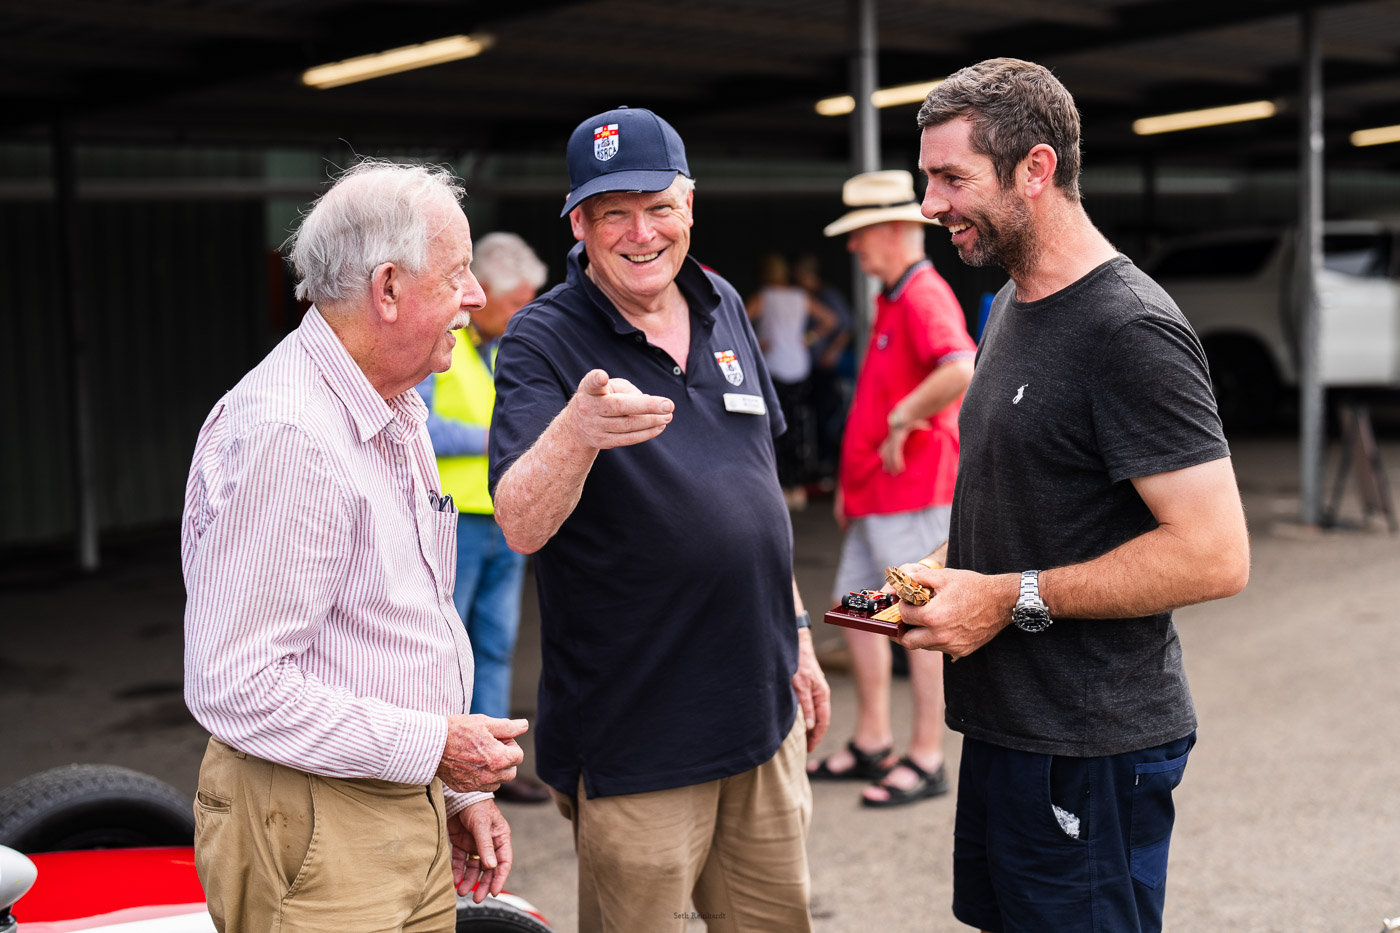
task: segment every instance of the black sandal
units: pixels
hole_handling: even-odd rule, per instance
[[[925,771],[908,757],[904,755],[890,771],[902,765],[918,775],[918,781],[909,789],[900,788],[884,783],[883,777],[872,783],[886,791],[887,797],[883,800],[875,800],[862,796],[862,805],[869,807],[891,807],[904,805],[924,799],[942,795],[949,791],[943,764],[932,774]]]
[[[846,746],[854,758],[854,765],[847,770],[836,772],[829,767],[829,757],[822,760],[816,769],[808,771],[809,780],[824,781],[838,781],[857,780],[870,782],[881,780],[889,770],[883,763],[893,751],[891,746],[874,753],[868,753],[857,747],[853,741],[849,741]]]

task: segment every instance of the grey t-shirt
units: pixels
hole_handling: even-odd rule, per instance
[[[1157,526],[1130,480],[1228,457],[1201,344],[1172,299],[1126,257],[1118,256],[1052,296],[1030,303],[1017,302],[1012,282],[996,296],[960,416],[961,451],[950,533],[949,566],[991,574],[1039,570],[1090,560]],[[1195,729],[1195,716],[1171,613],[1136,619],[1088,620],[1060,618],[1044,633],[1028,634],[1010,625],[983,648],[945,669],[947,724],[971,737],[1022,751],[1083,757],[1120,754],[1180,738]]]

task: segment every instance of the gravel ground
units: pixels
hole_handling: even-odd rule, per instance
[[[1375,932],[1384,917],[1400,915],[1400,675],[1400,617],[1400,536],[1389,535],[1376,518],[1365,522],[1353,497],[1343,503],[1349,530],[1317,533],[1298,526],[1297,446],[1288,440],[1252,439],[1235,443],[1236,462],[1251,527],[1254,565],[1250,587],[1234,598],[1177,613],[1201,724],[1200,739],[1178,795],[1178,822],[1171,855],[1166,928],[1180,930]],[[181,703],[181,585],[176,544],[168,533],[107,550],[104,571],[84,579],[39,560],[0,570],[0,614],[5,632],[0,654],[0,720],[5,723],[0,785],[54,765],[105,761],[141,769],[191,793],[206,738]],[[950,914],[952,796],[888,812],[859,807],[859,785],[818,784],[810,845],[816,926],[820,933],[966,930]],[[505,805],[514,829],[517,860],[510,886],[532,900],[564,931],[575,928],[575,866],[567,823],[549,806]],[[795,515],[799,585],[811,606],[824,606],[835,567],[838,534],[823,503]],[[839,668],[841,639],[817,624],[823,656],[833,662],[834,722],[822,754],[849,736],[854,718],[854,684]],[[538,613],[528,584],[514,701],[522,714],[531,715],[538,662]],[[896,737],[908,734],[908,684],[896,680]],[[1400,444],[1383,444],[1396,498],[1400,500]],[[955,765],[960,743],[952,735],[946,757]]]

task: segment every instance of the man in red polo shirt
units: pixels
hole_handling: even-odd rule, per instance
[[[915,196],[912,176],[904,170],[858,174],[843,185],[843,202],[853,210],[824,229],[827,237],[848,233],[848,249],[859,257],[861,268],[884,285],[843,439],[835,515],[845,534],[833,601],[847,592],[882,584],[885,570],[932,551],[947,539],[959,451],[958,414],[961,398],[972,376],[975,347],[956,297],[924,254],[924,219]],[[897,806],[947,792],[941,747],[943,727],[942,657],[936,652],[909,652],[909,667],[914,700],[913,735],[906,755],[895,759],[890,721],[890,646],[886,636],[844,628],[859,691],[856,733],[845,748],[808,767],[812,780],[870,780],[862,799],[867,806]]]

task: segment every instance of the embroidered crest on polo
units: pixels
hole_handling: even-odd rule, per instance
[[[614,123],[594,128],[594,149],[595,157],[600,161],[608,161],[618,154],[620,142],[618,124]]]
[[[736,386],[742,385],[744,376],[736,355],[732,349],[723,351],[715,351],[714,356],[728,382]]]
[[[1018,389],[1012,401],[1013,404],[1018,404],[1023,399],[1025,390],[1029,384],[1023,384]]]

